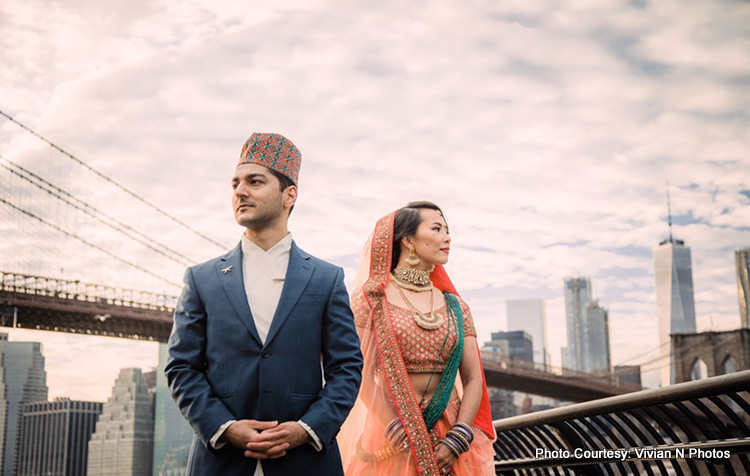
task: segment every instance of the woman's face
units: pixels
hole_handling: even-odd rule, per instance
[[[450,250],[450,244],[451,240],[446,222],[438,211],[430,209],[420,209],[419,212],[422,220],[415,235],[405,238],[408,244],[414,248],[416,255],[420,261],[416,268],[427,269],[434,265],[447,263]],[[409,250],[407,249],[402,251],[404,257],[409,256]]]

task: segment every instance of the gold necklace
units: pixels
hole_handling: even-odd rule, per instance
[[[391,274],[394,280],[403,288],[418,292],[430,291],[433,287],[431,280],[429,278],[430,273],[434,267],[429,270],[420,270],[412,268],[402,267],[395,267]]]
[[[443,321],[442,317],[434,313],[434,293],[430,292],[430,317],[428,317],[414,306],[406,296],[401,287],[396,281],[392,280],[399,293],[409,307],[415,312],[414,319],[415,323],[421,328],[425,330],[433,330],[437,329],[442,325]]]

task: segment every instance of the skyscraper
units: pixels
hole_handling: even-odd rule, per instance
[[[611,364],[610,352],[608,318],[608,311],[600,306],[597,301],[592,301],[587,304],[586,310],[584,330],[584,347],[582,369],[585,372],[609,372]]]
[[[638,385],[642,385],[641,378],[641,367],[638,365],[622,365],[614,367],[614,373],[617,378],[621,381],[628,382]]]
[[[180,412],[171,396],[164,371],[168,355],[167,344],[159,343],[159,362],[156,374],[156,387],[155,398],[153,472],[153,476],[185,475],[189,450],[194,433],[192,428]]]
[[[585,349],[585,326],[586,306],[591,300],[591,282],[589,277],[571,277],[564,280],[564,289],[566,309],[566,319],[568,343],[567,347],[562,349],[562,359],[563,367],[574,370],[583,371],[583,365]]]
[[[735,253],[737,276],[738,292],[741,326],[743,328],[750,328],[750,247],[744,249],[736,250]]]
[[[533,345],[531,336],[523,330],[516,330],[515,331],[503,332],[503,331],[492,333],[492,340],[488,344],[492,346],[503,347],[507,346],[508,350],[507,354],[511,357],[531,361],[533,360]],[[502,341],[508,344],[501,344]]]
[[[544,364],[549,364],[547,337],[546,310],[545,302],[540,299],[528,299],[526,300],[507,300],[506,305],[509,331],[521,330],[527,333],[531,336],[533,347],[533,362]]]
[[[672,233],[671,208],[668,214],[669,238],[663,241],[653,251],[655,270],[655,276],[658,324],[659,330],[659,347],[661,370],[661,385],[666,386],[674,383],[675,369],[670,334],[696,333],[696,323],[690,248],[684,245],[684,241],[674,239]]]
[[[24,404],[22,422],[21,426],[17,476],[44,476],[48,475],[71,476],[86,476],[86,470],[89,439],[94,430],[98,416],[102,410],[102,402],[73,401],[67,398],[59,398],[52,402],[36,402]]]
[[[153,438],[153,412],[147,384],[142,371],[137,368],[126,368],[121,370],[113,388],[111,396],[103,406],[103,410],[96,424],[96,430],[89,443],[88,466],[88,476],[116,475],[121,476],[150,476],[152,472]]]
[[[41,344],[37,342],[14,342],[8,341],[8,334],[0,333],[0,356],[2,360],[2,385],[0,397],[0,428],[0,474],[9,475],[15,475],[18,461],[19,437],[23,404],[28,402],[39,401],[46,401],[48,397],[48,391]]]

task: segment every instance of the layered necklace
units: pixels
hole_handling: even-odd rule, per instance
[[[432,291],[433,286],[429,276],[433,268],[426,270],[422,270],[404,267],[397,267],[392,271],[391,275],[395,283],[396,284],[403,288],[418,292]]]
[[[434,293],[432,292],[433,286],[429,278],[430,270],[419,270],[411,268],[401,267],[396,267],[391,274],[391,279],[399,293],[405,302],[414,312],[414,322],[421,328],[425,330],[434,330],[439,328],[445,319],[434,313]],[[403,289],[419,292],[430,291],[430,311],[428,316],[417,309],[406,296]]]

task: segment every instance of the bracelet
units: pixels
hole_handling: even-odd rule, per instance
[[[470,444],[474,438],[474,433],[472,428],[468,424],[462,423],[457,423],[453,426],[453,430],[462,433],[467,439]]]
[[[458,448],[457,444],[454,439],[447,437],[438,442],[443,444],[449,449],[456,459],[458,459],[461,453],[460,449]]]
[[[400,419],[394,418],[388,425],[385,430],[384,435],[392,447],[404,453],[409,447],[409,443],[408,436]]]
[[[365,451],[361,448],[361,438],[357,441],[355,455],[361,460],[367,463],[373,464],[388,459],[397,454],[396,450],[391,446],[382,449],[374,453],[369,453]]]
[[[468,451],[470,447],[470,443],[466,437],[458,432],[454,430],[450,430],[445,437],[450,437],[456,439],[459,444],[462,453]]]

